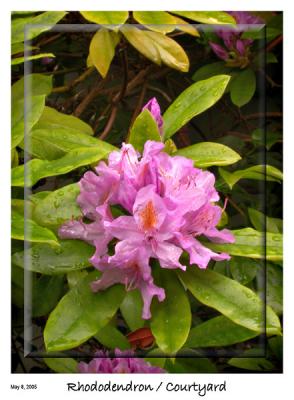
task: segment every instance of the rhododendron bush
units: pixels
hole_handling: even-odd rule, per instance
[[[274,12],[122,12],[55,12],[13,13],[12,18],[12,247],[13,358],[16,368],[28,372],[26,362],[18,365],[18,352],[44,360],[32,368],[63,373],[158,373],[240,371],[281,371],[282,312],[281,127],[279,69],[278,59],[281,43],[281,15]],[[66,24],[80,24],[75,32],[65,31]],[[23,30],[28,24],[37,26],[24,37]],[[265,85],[270,97],[265,99]],[[266,99],[269,112],[263,106]]]

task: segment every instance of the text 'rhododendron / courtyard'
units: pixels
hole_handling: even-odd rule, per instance
[[[220,198],[214,187],[215,179],[214,174],[194,167],[192,160],[179,156],[171,156],[164,152],[164,144],[160,142],[146,141],[142,157],[130,144],[123,144],[121,150],[109,153],[108,162],[100,162],[94,172],[88,171],[79,182],[80,193],[77,199],[83,214],[91,223],[80,220],[69,221],[59,229],[60,238],[82,239],[95,246],[96,250],[90,261],[102,274],[101,278],[90,285],[95,293],[117,283],[125,284],[126,290],[139,289],[144,302],[142,318],[147,319],[151,318],[150,307],[152,299],[155,295],[162,302],[165,298],[165,290],[154,284],[152,273],[152,259],[157,260],[161,268],[186,270],[186,266],[181,264],[180,257],[184,251],[190,255],[190,264],[200,268],[206,268],[211,258],[217,261],[229,259],[229,255],[224,253],[219,254],[206,247],[198,240],[201,235],[214,242],[229,243],[234,241],[233,235],[226,229],[219,231],[216,227],[221,217],[222,208],[215,204]]]

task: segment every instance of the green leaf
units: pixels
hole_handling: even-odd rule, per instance
[[[148,29],[158,32],[165,33],[172,32],[175,28],[176,19],[170,14],[164,11],[134,11],[133,14],[134,19],[140,24],[147,26]]]
[[[257,272],[260,268],[260,264],[257,262],[255,260],[243,257],[232,257],[230,261],[229,260],[230,270],[233,278],[237,281],[243,285],[245,285],[252,281],[256,276]]]
[[[159,269],[155,275],[156,277],[156,283],[165,290],[166,297],[163,302],[156,301],[152,303],[151,311],[152,315],[150,326],[157,344],[162,351],[167,354],[174,354],[183,346],[188,336],[191,324],[191,313],[190,306],[187,294],[185,290],[179,281],[174,271]]]
[[[251,68],[247,68],[236,75],[232,81],[230,88],[230,93],[232,102],[237,106],[241,107],[246,104],[251,100],[254,95],[256,88],[256,78],[255,73]]]
[[[102,345],[111,349],[115,349],[118,348],[121,350],[125,350],[130,349],[130,345],[126,337],[114,326],[111,323],[105,326],[96,333],[95,337]]]
[[[163,116],[164,124],[165,139],[170,137],[194,117],[214,105],[221,97],[230,79],[230,77],[226,75],[219,75],[206,80],[200,81],[195,83],[182,92],[166,111]]]
[[[134,331],[144,326],[145,322],[142,318],[143,301],[140,292],[137,290],[134,290],[127,292],[125,297],[120,307],[121,312],[123,317],[131,331]]]
[[[109,145],[107,144],[102,146],[89,148],[82,147],[71,151],[62,157],[52,161],[36,159],[31,160],[26,163],[27,176],[25,182],[24,169],[24,165],[18,166],[12,169],[11,180],[12,186],[32,186],[41,179],[47,177],[65,174],[79,167],[96,163],[107,156],[110,152]]]
[[[59,21],[67,14],[63,11],[48,11],[35,16],[29,16],[17,18],[12,20],[11,26],[12,30],[11,42],[12,44],[22,42],[26,39],[26,40],[30,40],[36,37],[42,33],[49,30]],[[26,33],[26,37],[24,37],[25,29],[26,25],[30,25],[29,30],[27,27]]]
[[[267,303],[278,315],[282,315],[283,311],[283,274],[282,269],[278,266],[267,262],[266,269],[266,290],[267,294],[266,299]]]
[[[63,292],[64,280],[63,276],[46,276],[44,275],[37,278],[34,274],[34,278],[32,281],[32,316],[37,317],[46,315],[54,308],[61,296]]]
[[[282,219],[275,218],[271,218],[267,216],[266,216],[261,212],[257,210],[250,208],[248,208],[248,214],[251,222],[255,229],[262,232],[268,231],[267,232],[277,233],[282,232]]]
[[[221,166],[229,165],[235,163],[241,159],[238,153],[226,146],[218,143],[210,142],[201,142],[184,148],[177,151],[174,155],[178,155],[186,157],[192,159],[197,167],[201,168],[205,168],[216,165]]]
[[[103,25],[120,25],[125,23],[129,16],[129,15],[128,11],[79,11],[86,20],[96,24]],[[112,27],[107,27],[110,28]]]
[[[222,168],[219,168],[220,175],[225,181],[231,189],[239,180],[244,179],[263,180],[272,181],[280,183],[283,179],[283,175],[281,171],[276,168],[272,166],[266,165],[256,165],[243,170],[238,170],[231,173],[227,171]]]
[[[207,358],[202,358],[200,353],[192,349],[184,348],[176,355],[180,357],[174,360],[170,359],[170,358],[166,360],[165,367],[166,370],[172,373],[216,373],[217,370],[214,364]]]
[[[25,240],[31,242],[48,243],[53,245],[58,246],[58,240],[53,232],[46,228],[40,226],[33,220],[28,218],[24,219],[24,216],[14,211],[13,210],[11,220],[11,235],[13,239],[21,240]]]
[[[115,148],[106,142],[104,142],[85,133],[72,131],[65,127],[60,127],[55,132],[52,127],[44,129],[37,129],[35,126],[29,135],[30,146],[28,150],[33,155],[42,159],[50,160],[55,160],[63,156],[70,151],[84,147],[98,148],[102,147],[107,148],[111,151]]]
[[[18,101],[26,97],[46,95],[50,94],[52,90],[52,76],[35,73],[24,76],[12,85],[12,101]],[[25,97],[24,88],[25,84],[26,85],[27,92]]]
[[[230,244],[228,243],[224,244],[208,242],[203,242],[206,246],[215,251],[226,252],[231,255],[251,258],[262,259],[265,257],[265,248],[266,250],[266,259],[272,261],[278,261],[283,259],[283,248],[282,235],[278,233],[273,233],[267,232],[266,234],[257,231],[251,228],[245,228],[237,230],[231,230],[235,238],[235,242]],[[265,245],[265,238],[266,240],[266,248]]]
[[[130,43],[133,46],[141,53],[150,60],[159,65],[163,63],[172,68],[179,70],[183,72],[187,72],[189,68],[189,60],[184,50],[177,42],[161,33],[141,30],[132,26],[121,27],[121,31],[126,38]]]
[[[25,259],[27,264],[26,268],[31,271],[41,273],[47,275],[51,275],[62,274],[81,269],[91,266],[89,259],[94,254],[94,248],[85,242],[77,240],[60,240],[60,248],[55,248],[46,244],[42,244],[34,245],[25,252],[23,251],[14,253],[12,257],[13,262],[17,267],[25,268]]]
[[[273,145],[278,142],[282,142],[282,138],[281,133],[267,130],[266,133],[264,129],[260,129],[258,128],[253,131],[251,135],[252,137],[253,143],[258,146],[265,146],[269,151]]]
[[[273,337],[268,340],[268,344],[275,357],[280,361],[282,361],[283,357],[283,338],[280,336],[277,336]]]
[[[12,148],[16,147],[24,138],[24,128],[25,130],[24,122],[26,119],[26,126],[27,132],[31,130],[34,125],[36,124],[42,113],[45,105],[45,95],[40,95],[38,96],[32,96],[29,101],[23,99],[16,101],[12,103],[12,135],[11,144]]]
[[[220,61],[209,64],[207,64],[203,66],[196,70],[197,71],[193,74],[192,79],[196,82],[202,80],[204,80],[216,75],[221,75],[225,74],[226,75],[230,75],[232,68],[228,67],[223,61]]]
[[[257,294],[251,290],[235,281],[222,275],[210,270],[202,270],[194,266],[190,266],[185,272],[178,272],[180,277],[196,299],[206,305],[215,309],[228,318],[237,324],[254,331],[261,333],[264,331],[264,304]],[[279,334],[281,329],[279,319],[271,308],[267,305],[266,322],[266,330],[268,334]]]
[[[82,120],[72,115],[69,115],[59,112],[53,108],[45,106],[44,110],[38,122],[35,127],[37,129],[50,129],[50,127],[52,131],[57,131],[61,128],[64,128],[73,133],[83,133],[92,136],[94,133],[92,127],[88,124]]]
[[[81,210],[77,203],[77,197],[80,191],[78,184],[71,184],[54,191],[49,194],[43,199],[39,200],[34,210],[33,216],[35,220],[44,226],[55,228],[61,225],[67,221],[72,219],[76,219],[82,216]]]
[[[64,373],[62,374],[69,373],[77,373],[78,371],[78,363],[76,360],[69,358],[49,358],[45,357],[47,358],[43,358],[44,361],[50,369],[58,373]]]
[[[264,357],[256,357],[256,349],[251,349],[242,353],[242,358],[231,358],[228,362],[229,365],[239,368],[248,370],[257,371],[269,371],[274,369],[274,365]],[[245,356],[250,356],[248,357]]]
[[[142,152],[146,141],[148,140],[161,141],[161,138],[156,121],[154,119],[149,111],[150,110],[145,109],[138,115],[131,128],[129,139],[129,143],[133,145],[135,149],[136,149],[140,152]]]
[[[81,280],[88,274],[87,270],[83,269],[84,270],[80,270],[72,271],[67,273],[67,279],[68,285],[70,289],[72,288]]]
[[[47,57],[53,58],[56,56],[52,53],[40,53],[42,54],[37,54],[33,55],[25,56],[14,58],[11,61],[11,65],[16,65],[21,64],[25,62],[30,61]]]
[[[156,348],[153,349],[147,353],[146,357],[144,357],[144,360],[152,365],[162,368],[164,368],[166,360],[166,359],[164,356],[164,355],[160,349]],[[157,356],[159,356],[158,358],[154,358]]]
[[[99,271],[94,271],[87,276],[67,293],[60,301],[57,306],[50,315],[47,321],[44,332],[44,340],[47,351],[60,351],[73,348],[78,346],[86,341],[95,334],[108,323],[115,313],[124,297],[125,291],[121,285],[115,285],[103,291],[97,293],[93,293],[90,288],[89,284],[100,276]]]
[[[246,341],[255,337],[259,334],[258,333],[243,327],[234,323],[229,319],[223,316],[218,316],[202,323],[195,327],[191,329],[190,333],[185,346],[194,348],[203,347],[211,347],[228,346]]]
[[[242,38],[245,39],[251,39],[256,40],[261,39],[265,39],[268,41],[273,39],[278,36],[282,33],[281,30],[267,25],[266,28],[263,26],[259,28],[254,27],[256,28],[247,31],[242,34]]]
[[[173,14],[179,15],[198,22],[205,24],[234,24],[236,23],[234,18],[229,14],[225,12],[217,11],[172,11]]]
[[[106,29],[101,28],[98,32],[96,32],[92,39],[90,43],[89,54],[91,61],[103,78],[107,75],[111,62],[115,54],[115,50],[116,46],[119,42],[120,39],[117,33],[109,31]]]

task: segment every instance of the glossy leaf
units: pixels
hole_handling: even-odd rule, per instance
[[[283,274],[282,269],[278,266],[267,262],[266,269],[266,293],[267,291],[266,300],[268,305],[271,306],[274,311],[280,316],[283,312]]]
[[[72,271],[67,273],[67,279],[68,285],[70,289],[74,287],[80,280],[84,279],[87,274],[88,274],[87,270],[83,269],[84,270],[78,270]]]
[[[136,21],[140,24],[147,26],[147,28],[154,31],[159,32],[165,33],[172,32],[175,28],[174,24],[176,23],[176,19],[170,14],[164,11],[133,11],[133,16]]]
[[[238,170],[231,173],[221,168],[219,170],[220,174],[225,181],[231,189],[239,180],[243,179],[264,180],[277,182],[281,182],[283,178],[282,172],[276,168],[272,166],[266,165],[255,165],[257,166],[250,167],[244,170]]]
[[[135,149],[142,153],[144,145],[147,140],[161,141],[161,137],[159,132],[158,127],[156,122],[149,111],[145,109],[138,115],[131,128],[129,139],[129,143],[133,145]]]
[[[224,244],[208,242],[204,245],[216,251],[225,252],[231,255],[251,258],[262,259],[265,257],[265,248],[266,250],[266,260],[278,261],[283,259],[283,248],[282,235],[278,233],[275,234],[267,232],[266,235],[251,228],[245,228],[231,231],[235,237],[235,242],[231,244]],[[264,246],[265,242],[266,237],[266,247]]]
[[[134,290],[127,292],[125,297],[120,307],[121,312],[123,317],[131,331],[134,331],[144,326],[145,322],[142,318],[143,301],[140,292],[137,290]]]
[[[164,358],[164,354],[160,349],[156,348],[153,348],[155,349],[150,350],[144,358],[145,361],[150,363],[152,365],[157,366],[161,368],[164,368],[166,360],[165,356]],[[159,356],[158,358],[154,358],[157,356]]]
[[[244,285],[245,285],[252,281],[256,276],[257,272],[260,268],[260,264],[256,261],[252,259],[243,257],[232,257],[230,261],[229,260],[230,269],[233,279]]]
[[[156,46],[153,42],[145,33],[145,31],[139,29],[133,26],[123,26],[119,29],[123,34],[129,43],[134,47],[147,58],[158,65],[161,65],[161,58]]]
[[[267,216],[266,216],[261,212],[257,210],[250,208],[248,208],[248,214],[251,222],[255,229],[262,232],[268,231],[267,232],[277,233],[282,232],[282,219],[275,218],[271,218]]]
[[[54,249],[52,246],[44,244],[38,244],[33,246],[26,251],[26,255],[23,251],[14,253],[12,257],[13,262],[17,267],[25,268],[25,260],[27,263],[26,268],[31,271],[49,275],[64,274],[75,270],[79,270],[91,266],[89,259],[94,254],[94,248],[85,242],[77,240],[60,240],[60,247]]]
[[[128,18],[129,14],[128,11],[81,11],[82,16],[88,21],[89,21],[96,24],[105,25],[120,25],[125,23]]]
[[[18,101],[27,97],[46,95],[50,94],[52,90],[52,76],[35,73],[29,74],[23,77],[13,84],[12,89],[12,101]],[[25,84],[27,92],[25,97],[24,88]]]
[[[188,23],[184,20],[178,17],[174,16],[172,17],[174,18],[176,25],[176,29],[180,31],[184,32],[190,35],[195,37],[199,37],[200,35],[200,33],[198,31],[195,27],[195,26]]]
[[[73,133],[83,133],[89,135],[93,135],[94,133],[92,127],[88,124],[82,120],[72,115],[69,115],[59,112],[53,108],[45,106],[44,110],[38,122],[35,127],[37,129],[50,129],[56,132],[61,128],[64,128]]]
[[[202,142],[183,148],[177,151],[174,155],[178,155],[183,156],[189,158],[193,160],[196,167],[202,168],[206,168],[210,166],[222,166],[229,165],[235,163],[241,159],[238,153],[226,146],[218,143],[210,142]]]
[[[239,107],[241,107],[246,104],[251,100],[254,95],[256,88],[256,78],[255,73],[251,68],[247,68],[236,75],[232,81],[230,87],[230,93],[232,102]]]
[[[78,184],[71,184],[56,190],[47,195],[44,199],[39,200],[34,210],[34,219],[44,226],[53,227],[51,228],[57,227],[61,225],[65,222],[72,219],[76,219],[82,216],[81,210],[77,203],[77,197],[80,191]]]
[[[176,353],[184,344],[188,336],[191,323],[191,313],[190,306],[187,294],[177,277],[173,272],[173,271],[160,269],[155,276],[157,285],[164,288],[166,296],[165,300],[163,302],[153,301],[151,309],[152,317],[150,325],[153,334],[156,340],[158,347],[165,353],[170,355]]]
[[[114,149],[111,145],[87,134],[69,130],[65,127],[59,127],[56,131],[51,129],[53,128],[37,129],[35,126],[29,135],[30,145],[28,151],[35,156],[47,160],[55,160],[63,156],[70,151],[84,147],[108,148],[110,152]]]
[[[42,54],[38,54],[32,55],[19,57],[13,58],[11,61],[11,65],[16,65],[21,64],[25,62],[31,61],[43,58],[48,58],[46,57],[53,58],[56,56],[52,53],[40,53]]]
[[[232,68],[228,67],[223,61],[220,61],[208,64],[207,64],[203,66],[196,70],[197,71],[193,74],[192,79],[196,82],[198,81],[207,79],[212,77],[212,76],[225,74],[226,75],[230,75]]]
[[[95,334],[95,338],[104,346],[110,349],[114,349],[118,348],[121,350],[125,350],[130,349],[130,345],[126,337],[114,326],[110,323],[109,324],[105,326],[101,329]]]
[[[36,159],[31,160],[26,163],[27,178],[25,182],[24,169],[24,165],[19,166],[12,169],[11,182],[12,186],[32,186],[39,180],[43,178],[53,176],[65,174],[79,167],[96,163],[107,156],[110,152],[109,145],[105,144],[98,147],[87,148],[83,147],[72,150],[62,157],[52,161]]]
[[[234,18],[229,14],[225,12],[217,11],[172,11],[173,14],[179,15],[187,18],[204,24],[234,24],[236,23]]]
[[[67,373],[78,373],[78,362],[75,360],[71,358],[51,358],[45,357],[43,360],[51,370],[55,371],[54,372],[66,374]]]
[[[89,56],[93,64],[103,78],[106,76],[113,58],[115,54],[115,50],[116,46],[119,42],[120,38],[116,33],[103,28],[102,28],[96,32],[91,41],[89,51]]]
[[[47,11],[49,12],[44,12],[38,15],[21,17],[12,20],[12,30],[11,43],[23,42],[25,40],[30,40],[36,37],[42,33],[49,30],[67,14],[63,11]],[[26,24],[31,26],[26,30],[26,37],[24,34]]]
[[[37,123],[43,111],[45,104],[45,95],[41,95],[37,96],[31,96],[30,101],[25,103],[24,99],[19,100],[12,103],[12,125],[11,129],[12,131],[12,135],[11,144],[12,148],[17,146],[24,138],[25,121],[26,119],[26,128],[27,132],[31,130],[33,126]]]
[[[189,68],[189,60],[184,50],[177,42],[161,33],[141,30],[132,26],[130,27],[121,27],[121,31],[129,42],[141,53],[150,60],[159,65],[163,63],[172,68],[174,68],[184,72],[187,72]]]
[[[184,272],[178,272],[180,277],[196,299],[202,303],[217,310],[235,323],[251,330],[261,333],[264,329],[264,317],[263,313],[264,307],[262,300],[253,291],[233,280],[215,272],[210,270],[201,270],[195,266],[191,266]],[[268,334],[275,334],[279,333],[281,329],[279,319],[272,309],[267,306],[266,323],[266,329]]]
[[[221,97],[230,79],[230,77],[226,75],[219,75],[206,80],[200,81],[195,83],[182,92],[170,106],[163,115],[164,123],[164,135],[166,139],[170,137],[194,117],[214,105]]]
[[[187,55],[182,47],[174,40],[169,37],[162,34],[158,32],[144,31],[145,36],[147,36],[154,44],[159,54],[162,63],[170,67],[178,70],[186,73],[189,69],[189,60]]]
[[[217,316],[219,317],[212,318],[206,321],[191,329],[190,333],[185,346],[193,348],[207,347],[211,347],[228,346],[246,341],[255,337],[259,334],[258,333],[241,326],[234,323],[229,319],[223,316]]]
[[[50,315],[47,321],[44,332],[44,340],[47,351],[59,351],[73,348],[85,342],[107,324],[116,312],[125,294],[125,289],[120,285],[115,285],[106,290],[97,293],[93,293],[90,288],[90,282],[98,278],[99,274],[97,270],[87,276],[67,293],[60,301],[57,306]]]
[[[63,292],[64,280],[63,276],[49,276],[43,275],[37,278],[34,274],[34,278],[32,281],[32,317],[38,317],[46,315],[53,309],[62,295]]]
[[[33,220],[28,218],[24,219],[24,216],[14,211],[13,210],[11,220],[11,235],[13,239],[21,240],[25,240],[29,242],[49,243],[53,245],[58,246],[58,240],[55,235],[52,231],[39,225]]]

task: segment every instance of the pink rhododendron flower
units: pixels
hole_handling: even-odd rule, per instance
[[[103,272],[99,280],[92,282],[91,287],[94,292],[105,289],[117,283],[125,284],[126,290],[138,289],[141,293],[143,300],[142,318],[147,319],[151,318],[150,307],[154,295],[161,301],[165,300],[165,290],[155,285],[152,274],[152,260],[156,258],[161,268],[186,270],[186,266],[181,264],[180,259],[183,252],[187,252],[190,258],[190,265],[205,269],[211,259],[218,261],[229,259],[229,254],[213,252],[199,240],[202,236],[213,242],[230,243],[234,241],[233,235],[226,229],[219,231],[216,227],[221,217],[222,209],[215,204],[220,198],[214,186],[215,178],[213,174],[194,167],[192,160],[179,156],[171,156],[164,152],[164,143],[147,140],[142,156],[129,144],[123,144],[121,150],[110,153],[107,162],[100,162],[93,172],[87,172],[79,182],[80,192],[77,201],[81,208],[84,217],[88,219],[87,223],[82,220],[66,222],[59,230],[60,237],[84,240],[95,246],[96,250],[90,261],[94,267]],[[114,210],[118,205],[120,209],[120,216],[114,217]],[[114,250],[110,256],[109,245]]]
[[[90,363],[80,362],[78,365],[78,371],[81,373],[165,373],[166,371],[159,367],[153,366],[148,362],[143,359],[133,357],[134,354],[133,351],[121,351],[117,348],[115,351],[115,357],[110,358],[107,352],[99,351],[96,353],[97,357],[89,362]]]
[[[216,31],[217,36],[223,41],[223,45],[209,41],[210,46],[216,55],[230,66],[237,66],[244,68],[249,64],[250,47],[254,41],[251,39],[245,39],[241,38],[242,34],[250,28],[250,25],[263,23],[262,19],[246,12],[232,11],[234,12],[227,12],[235,18],[237,25],[227,28],[217,28]]]
[[[163,123],[163,119],[162,119],[160,107],[158,103],[156,98],[154,97],[143,107],[142,112],[145,108],[146,109],[150,112],[158,126],[160,134],[161,132],[162,134]]]

